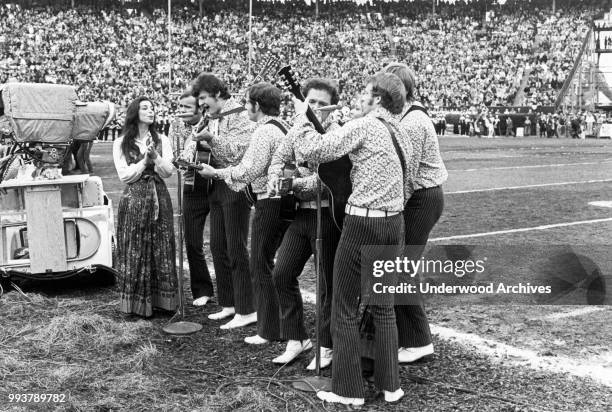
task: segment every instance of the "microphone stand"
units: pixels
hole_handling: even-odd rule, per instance
[[[197,323],[184,321],[184,302],[183,279],[183,225],[184,225],[182,209],[182,183],[181,174],[177,169],[177,178],[178,228],[178,255],[179,259],[178,278],[178,289],[179,305],[175,314],[167,325],[163,327],[163,331],[169,334],[178,335],[187,335],[192,334],[202,329],[202,325]],[[177,132],[176,141],[176,145],[177,151],[180,150],[180,140],[181,136]],[[177,318],[181,320],[173,322]]]
[[[329,378],[320,376],[320,333],[319,329],[320,323],[320,308],[321,284],[320,280],[321,274],[322,229],[321,227],[322,211],[321,200],[322,184],[320,177],[318,175],[317,184],[317,196],[316,200],[317,206],[317,222],[316,231],[315,254],[316,297],[315,301],[316,313],[316,328],[315,335],[316,339],[315,352],[316,376],[305,377],[293,383],[292,386],[297,389],[308,392],[327,391],[331,391],[331,379]],[[325,130],[319,120],[310,106],[307,105],[306,116],[313,125],[316,131],[321,134],[325,134]],[[296,91],[292,91],[299,100],[303,101],[306,100],[297,86]],[[281,72],[285,71],[289,68],[284,68]],[[330,205],[330,211],[332,206]]]
[[[315,350],[315,354],[316,376],[311,376],[305,377],[300,380],[293,383],[292,386],[299,390],[308,392],[327,391],[331,391],[331,378],[321,376],[320,365],[320,328],[321,306],[320,298],[322,294],[320,278],[322,274],[321,267],[322,263],[321,259],[322,247],[322,229],[321,225],[322,217],[322,198],[321,200],[322,186],[321,179],[317,177],[317,193],[316,202],[317,208],[315,254],[316,297],[315,302],[316,312],[315,335],[316,339]],[[331,298],[329,295],[327,299]]]

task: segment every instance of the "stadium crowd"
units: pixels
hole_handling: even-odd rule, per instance
[[[335,13],[316,19],[294,11],[294,7],[277,7],[274,12],[256,15],[253,21],[253,72],[257,73],[264,59],[271,55],[278,56],[282,63],[296,66],[302,77],[323,76],[339,79],[344,104],[350,104],[365,75],[373,74],[389,61],[399,58],[414,66],[421,77],[421,98],[430,107],[450,109],[517,104],[516,95],[525,84],[525,104],[544,105],[552,103],[570,70],[596,8],[579,5],[554,12],[540,10],[532,3],[521,2],[493,9],[485,19],[470,5],[442,8],[435,15],[426,9],[416,11],[404,5],[385,15],[378,13]],[[149,95],[161,106],[161,116],[167,115],[174,99],[169,93],[166,14],[161,8],[150,13],[119,8],[100,10],[85,8],[59,10],[50,8],[21,10],[16,6],[2,5],[0,9],[0,49],[4,58],[0,63],[0,83],[10,80],[75,84],[83,100],[107,99],[124,108],[136,95]],[[246,75],[248,63],[248,17],[246,13],[229,8],[198,17],[195,8],[180,9],[173,14],[172,55],[172,91],[180,91],[201,71],[221,72],[236,93],[244,89],[250,80]]]

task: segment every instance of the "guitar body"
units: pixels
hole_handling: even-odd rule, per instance
[[[174,166],[178,169],[196,170],[201,170],[204,168],[200,165],[202,164],[188,162],[181,159],[177,159],[173,162]]]
[[[199,165],[205,164],[208,165],[212,165],[213,159],[212,153],[210,149],[204,150],[198,150],[196,153],[196,164]],[[206,184],[206,188],[207,194],[211,192],[213,185],[213,179],[205,179]],[[202,168],[200,165],[200,169]]]
[[[337,226],[341,231],[345,212],[345,207],[352,192],[352,184],[350,178],[350,174],[352,167],[352,163],[347,155],[333,161],[320,164],[318,168],[318,173],[321,180],[330,190],[330,205],[333,209],[333,218]]]
[[[210,149],[206,150],[198,150],[196,156],[196,163],[199,164],[204,164],[211,165],[213,157]]]
[[[281,193],[285,193],[280,195],[280,207],[279,218],[284,221],[293,221],[296,217],[299,204],[299,200],[293,193],[290,186],[288,191],[282,190]],[[283,169],[283,175],[282,177],[283,181],[287,181],[289,185],[292,186],[292,180],[295,174],[296,168],[295,164],[287,164]]]

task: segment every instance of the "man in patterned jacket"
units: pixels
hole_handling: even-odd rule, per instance
[[[209,195],[211,236],[210,243],[217,283],[218,303],[223,308],[220,312],[209,315],[211,320],[220,320],[235,315],[231,321],[221,326],[222,329],[230,329],[244,326],[257,322],[257,314],[254,309],[251,277],[249,267],[249,258],[247,248],[249,219],[251,207],[245,193],[233,191],[224,180],[214,181],[212,190]],[[192,86],[193,96],[197,98],[199,106],[212,118],[206,129],[194,137],[198,141],[202,140],[210,144],[215,167],[224,168],[239,164],[249,144],[254,125],[240,103],[232,98],[225,83],[211,73],[201,73]]]
[[[204,255],[203,240],[205,222],[210,210],[208,199],[209,182],[191,170],[187,170],[184,174],[183,201],[183,210],[185,237],[185,243],[189,268],[193,301],[193,306],[205,306],[214,293],[213,284]],[[175,145],[178,137],[184,148],[178,157],[187,162],[193,162],[198,150],[204,150],[209,149],[205,143],[192,141],[192,137],[198,124],[202,117],[197,108],[196,98],[192,96],[192,91],[190,87],[179,97],[177,118],[171,123],[170,134],[171,140]]]
[[[279,298],[281,312],[280,324],[281,340],[288,340],[286,351],[281,355],[273,359],[274,363],[284,364],[291,361],[312,346],[304,325],[302,299],[299,287],[298,278],[302,272],[307,261],[315,251],[317,216],[316,201],[317,179],[317,165],[311,162],[304,166],[301,159],[295,159],[290,134],[279,147],[273,157],[268,173],[268,183],[269,193],[275,194],[277,182],[287,163],[296,162],[298,166],[292,189],[300,201],[299,207],[295,219],[289,227],[279,249],[275,268],[272,276]],[[330,328],[333,278],[333,263],[340,233],[333,220],[328,199],[324,196],[322,203],[322,245],[321,262],[322,270],[320,282],[324,287],[321,297],[322,317],[320,326],[321,362],[320,367],[324,368],[330,365],[332,360],[332,341]],[[323,79],[310,79],[304,86],[305,101],[313,108],[327,133],[340,127],[329,115],[331,111],[318,111],[319,108],[337,104],[339,99],[337,89],[330,81]],[[315,358],[306,368],[315,371]]]
[[[391,73],[380,73],[369,79],[361,100],[362,117],[349,122],[338,130],[321,135],[315,131],[305,116],[299,116],[292,131],[296,136],[293,142],[295,154],[309,162],[329,162],[348,154],[353,166],[351,177],[353,191],[348,200],[341,237],[335,257],[332,314],[334,357],[332,365],[332,392],[320,391],[316,395],[325,401],[353,405],[363,405],[365,396],[359,348],[359,329],[358,308],[362,283],[361,264],[362,247],[369,245],[388,246],[395,253],[400,253],[403,234],[403,208],[412,191],[410,180],[403,177],[411,175],[407,161],[412,157],[412,148],[407,133],[394,116],[402,111],[406,100],[406,91],[400,79]],[[398,359],[398,340],[392,296],[380,296],[378,301],[370,306],[376,329],[374,384],[384,392],[384,399],[389,402],[398,401],[403,395],[399,382]],[[305,113],[305,105],[296,102],[296,112]]]
[[[235,191],[240,191],[250,184],[257,198],[251,232],[251,267],[256,307],[257,335],[245,338],[245,342],[252,344],[264,344],[279,339],[279,310],[277,294],[272,281],[272,272],[274,265],[274,257],[288,224],[279,219],[281,202],[280,198],[272,198],[266,193],[267,173],[273,154],[285,136],[288,126],[278,118],[280,113],[281,91],[269,83],[256,83],[247,92],[245,105],[249,119],[257,125],[245,154],[239,164],[217,169],[207,166],[199,173],[204,177],[215,178],[215,184],[222,182]]]

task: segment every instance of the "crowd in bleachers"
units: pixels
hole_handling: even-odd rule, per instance
[[[569,111],[565,112],[561,110],[556,113],[535,113],[531,111],[523,114],[483,110],[479,112],[464,112],[458,113],[432,112],[432,118],[437,134],[442,136],[449,132],[458,135],[483,138],[504,137],[570,138],[583,139],[587,137],[599,137],[599,131],[604,123],[612,123],[612,117],[601,110],[591,111],[587,110],[581,111]]]
[[[406,4],[388,13],[333,13],[318,19],[295,12],[294,7],[276,7],[274,12],[255,15],[253,22],[253,73],[257,72],[265,56],[278,55],[282,61],[297,68],[302,77],[323,76],[339,79],[343,104],[350,104],[366,75],[374,73],[391,60],[402,59],[416,69],[420,78],[420,94],[427,106],[454,109],[488,106],[512,105],[522,87],[526,86],[525,103],[547,106],[553,102],[569,72],[596,9],[582,5],[552,12],[540,10],[530,2],[519,2],[494,9],[486,18],[468,5],[442,7],[434,16],[429,9],[412,9]],[[47,9],[20,9],[3,5],[0,10],[0,83],[10,80],[75,84],[82,100],[109,100],[123,107],[137,95],[148,95],[161,105],[161,116],[168,114],[175,96],[169,94],[166,12],[158,8],[152,14],[118,8],[103,10],[80,8],[67,10]],[[201,71],[213,71],[222,74],[236,93],[248,85],[248,15],[244,12],[228,8],[199,17],[194,7],[173,12],[172,57],[172,91],[179,92]]]

